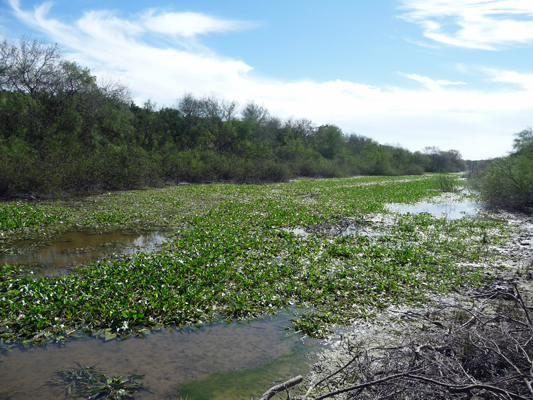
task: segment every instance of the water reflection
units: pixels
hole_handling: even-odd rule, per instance
[[[38,265],[42,267],[35,270],[37,277],[46,276],[50,277],[64,275],[69,271],[68,266],[85,263],[102,257],[109,253],[126,254],[131,254],[135,251],[154,251],[158,245],[162,244],[167,238],[164,234],[155,232],[151,233],[133,235],[116,232],[101,234],[91,234],[83,232],[68,232],[63,234],[49,246],[43,248],[32,254],[0,255],[0,265],[5,263],[9,264]],[[20,245],[27,244],[21,241]]]
[[[15,349],[3,356],[0,365],[0,390],[7,384],[18,392],[12,399],[57,399],[59,390],[55,387],[42,386],[45,382],[53,378],[56,370],[75,366],[76,361],[85,366],[97,364],[109,375],[119,375],[126,376],[130,373],[146,374],[143,384],[153,393],[141,392],[136,398],[160,399],[170,398],[169,394],[176,394],[178,389],[182,384],[202,378],[219,371],[242,370],[253,368],[292,353],[295,346],[302,346],[302,341],[299,335],[285,331],[290,316],[286,313],[274,318],[265,318],[253,321],[249,324],[230,324],[220,323],[197,330],[183,331],[164,331],[148,335],[145,339],[134,338],[123,341],[113,340],[107,342],[94,338],[90,338],[70,341],[63,346],[50,345],[46,348],[34,347],[27,349]],[[306,345],[318,345],[320,341],[306,340]],[[309,362],[303,357],[302,366]]]
[[[386,207],[391,211],[406,213],[429,213],[436,217],[443,218],[443,217],[451,219],[459,219],[469,215],[471,216],[476,214],[481,207],[478,203],[470,201],[464,201],[460,202],[434,203],[425,202],[414,204],[390,204]]]

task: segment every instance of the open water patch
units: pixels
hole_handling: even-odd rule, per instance
[[[138,251],[151,252],[156,250],[159,245],[165,242],[167,238],[165,234],[156,232],[137,234],[127,234],[119,232],[115,232],[100,234],[92,234],[85,232],[66,232],[61,235],[49,245],[31,253],[13,254],[0,255],[0,265],[7,264],[12,265],[16,264],[34,266],[35,277],[52,277],[68,274],[70,270],[69,266],[81,264],[101,258],[112,253],[126,255]],[[23,251],[25,245],[31,244],[31,241],[23,241],[18,244]]]
[[[289,312],[282,312],[278,316],[261,318],[247,323],[237,323],[227,324],[223,322],[204,326],[200,329],[164,330],[149,334],[144,338],[117,339],[106,341],[96,337],[86,337],[67,341],[59,345],[50,344],[45,347],[32,346],[14,348],[1,357],[0,368],[0,390],[10,388],[16,392],[11,399],[41,399],[45,400],[62,398],[59,388],[45,384],[54,378],[55,372],[69,367],[98,365],[109,376],[136,374],[146,375],[142,382],[149,391],[142,391],[135,395],[135,399],[178,399],[183,385],[200,379],[208,386],[217,383],[222,375],[233,381],[225,383],[225,390],[242,393],[258,395],[260,391],[266,391],[277,379],[285,379],[284,373],[278,375],[269,367],[269,379],[257,385],[254,378],[244,380],[249,382],[250,387],[243,387],[242,382],[245,376],[258,377],[257,369],[274,362],[273,366],[282,367],[287,375],[308,369],[309,361],[305,356],[312,348],[318,348],[320,341],[309,339],[304,342],[299,334],[285,330],[290,318]],[[198,393],[197,385],[187,389]],[[194,393],[189,393],[189,400],[194,400]]]
[[[387,204],[386,207],[390,211],[402,213],[411,213],[415,214],[424,213],[428,213],[438,218],[459,219],[468,216],[475,216],[481,208],[479,203],[469,200],[462,200],[464,201],[456,202],[452,201],[439,203],[435,202],[422,202],[414,204]]]

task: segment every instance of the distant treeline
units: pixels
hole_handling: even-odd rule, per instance
[[[173,107],[158,108],[149,101],[141,106],[135,104],[128,89],[115,82],[98,82],[88,69],[65,59],[57,48],[36,40],[23,39],[18,43],[0,42],[0,194],[29,193],[49,193],[103,189],[124,189],[179,181],[198,182],[226,181],[241,182],[281,181],[298,176],[321,177],[337,177],[357,175],[397,175],[460,171],[467,168],[458,151],[442,151],[434,147],[427,147],[421,152],[411,152],[398,146],[382,145],[371,139],[360,135],[346,135],[335,125],[315,126],[310,120],[281,120],[256,103],[250,102],[241,107],[235,102],[208,97],[199,98],[189,94],[182,96]]]

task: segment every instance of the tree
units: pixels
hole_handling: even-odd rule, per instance
[[[250,121],[256,124],[260,124],[265,121],[266,121],[269,116],[269,112],[264,106],[260,106],[254,102],[250,100],[245,106],[241,113],[242,119],[246,121]]]
[[[533,213],[533,130],[530,127],[516,134],[514,145],[515,152],[506,157],[494,160],[490,164],[487,168],[480,172],[473,183],[473,187],[478,190],[483,201],[490,206],[499,209],[516,210],[528,213]]]
[[[455,150],[442,151],[438,147],[432,146],[428,146],[423,149],[423,153],[430,158],[431,161],[428,167],[427,167],[430,172],[459,172],[464,170],[467,168],[466,163],[462,160],[461,155],[459,151]]]
[[[341,153],[345,146],[345,139],[343,134],[340,128],[334,125],[324,125],[319,127],[316,133],[316,138],[317,148],[321,155],[326,158],[332,159]]]
[[[516,138],[514,140],[513,149],[515,150],[515,154],[529,154],[529,156],[533,156],[533,129],[529,127],[516,134]]]
[[[58,96],[62,99],[71,96],[76,93],[94,90],[97,86],[95,77],[90,75],[89,70],[81,67],[74,62],[65,60],[57,45],[50,45],[36,39],[22,38],[18,44],[5,40],[0,43],[0,63],[3,67],[0,71],[0,89],[6,91],[28,93],[34,98],[42,96]]]

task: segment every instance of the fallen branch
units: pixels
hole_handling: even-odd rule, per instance
[[[281,384],[275,386],[271,388],[261,396],[258,400],[268,400],[272,398],[273,396],[279,392],[283,391],[300,383],[304,380],[302,376],[298,376],[294,378],[292,378]]]

